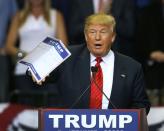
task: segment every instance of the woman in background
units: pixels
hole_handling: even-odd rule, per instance
[[[67,38],[65,29],[64,22],[62,15],[56,10],[50,8],[50,1],[48,0],[28,0],[24,1],[26,2],[24,7],[21,11],[17,12],[17,13],[12,21],[7,40],[6,49],[9,55],[16,56],[17,60],[24,57],[27,54],[31,51],[44,39],[48,36],[50,37],[54,37],[62,40],[65,45],[67,42]],[[23,92],[31,91],[35,91],[36,90],[40,91],[42,89],[37,89],[31,80],[27,78],[25,72],[26,74],[27,67],[19,63],[17,63],[15,69],[15,88]],[[19,45],[17,48],[16,43],[17,45],[17,39],[19,39]],[[31,104],[29,103],[24,101],[25,104]]]

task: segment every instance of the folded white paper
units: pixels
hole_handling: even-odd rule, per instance
[[[38,82],[39,82],[43,79],[48,75],[58,66],[70,56],[71,54],[64,44],[63,44],[61,40],[56,39],[48,37],[47,37],[33,50],[25,57],[19,61],[21,63],[28,66],[30,71],[37,81]]]

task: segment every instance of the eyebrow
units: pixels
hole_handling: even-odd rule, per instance
[[[106,32],[110,31],[113,32],[113,30],[111,29],[102,29],[98,30],[94,29],[88,29],[88,31],[96,31],[94,32],[101,31],[99,32],[103,31],[107,31]]]
[[[91,29],[93,28],[87,30],[89,30],[99,31],[104,30],[109,30],[104,28],[99,30],[95,29]]]

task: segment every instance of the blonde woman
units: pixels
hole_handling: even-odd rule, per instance
[[[62,15],[56,10],[50,8],[50,1],[48,0],[26,0],[25,7],[21,11],[17,13],[12,22],[7,40],[7,44],[6,49],[8,53],[9,54],[13,56],[17,56],[17,58],[21,58],[23,57],[37,46],[41,40],[42,41],[47,36],[51,37],[55,37],[61,39],[66,45],[67,41],[67,38],[65,29],[64,25],[64,21]],[[16,88],[18,89],[27,90],[31,88],[34,89],[33,84],[25,75],[25,73],[27,69],[27,67],[21,64],[17,63],[15,69],[15,78]],[[16,42],[19,37],[20,42],[18,47],[16,47]]]

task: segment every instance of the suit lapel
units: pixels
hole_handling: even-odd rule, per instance
[[[87,48],[85,48],[81,55],[78,57],[77,61],[77,65],[75,67],[75,73],[76,77],[75,79],[77,80],[76,83],[80,90],[81,90],[79,95],[81,95],[87,88],[87,90],[84,95],[81,99],[81,102],[86,104],[82,106],[88,108],[89,102],[89,98],[90,90],[89,85],[90,87],[90,56],[89,52]]]
[[[119,96],[121,100],[120,94],[120,91],[124,90],[120,88],[123,88],[125,85],[125,80],[124,75],[126,78],[126,72],[124,68],[124,66],[122,66],[120,57],[119,56],[117,53],[114,53],[115,57],[114,68],[113,83],[111,94],[110,99],[109,106],[107,107],[111,108],[115,108],[114,106],[116,106],[116,108],[120,108],[119,107],[119,98],[118,100]]]

